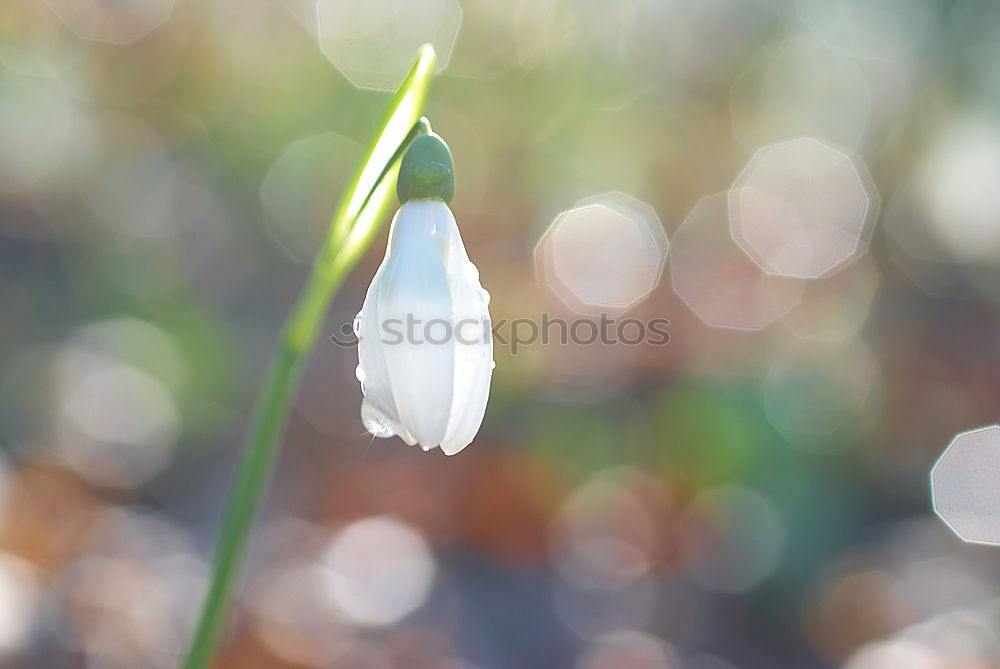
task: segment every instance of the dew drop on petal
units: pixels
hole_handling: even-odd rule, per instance
[[[376,437],[381,438],[387,438],[395,436],[397,432],[394,422],[387,417],[382,413],[365,402],[362,407],[361,415],[363,424],[367,431]]]
[[[353,322],[353,330],[356,337],[360,338],[361,332],[362,314],[360,313],[356,315],[356,316]],[[360,370],[360,365],[357,369]]]
[[[360,364],[356,368],[356,377],[360,383],[361,389],[363,396],[367,396],[366,380],[367,376],[365,371]]]

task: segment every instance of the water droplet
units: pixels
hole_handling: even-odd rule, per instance
[[[358,313],[355,318],[353,322],[353,330],[356,337],[360,338],[361,332],[362,313]]]
[[[363,396],[367,396],[366,382],[367,374],[363,368],[360,364],[356,367],[355,374],[356,372],[356,377],[360,383]]]
[[[465,274],[468,281],[473,282],[478,282],[480,278],[480,274],[478,268],[471,262],[467,262],[465,268]]]
[[[391,424],[381,423],[373,419],[367,419],[364,423],[366,429],[374,436],[380,438],[389,438],[395,435],[395,430]]]
[[[496,365],[495,361],[491,361],[491,370],[495,369]]]
[[[376,437],[381,438],[388,438],[396,435],[396,428],[394,422],[387,417],[381,412],[366,403],[363,403],[361,414],[363,424],[367,431]]]
[[[479,294],[481,299],[484,304],[489,304],[491,298],[490,294],[487,290],[480,288]]]

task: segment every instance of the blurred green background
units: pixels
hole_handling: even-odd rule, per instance
[[[709,326],[690,306],[710,297],[727,325],[747,308],[746,259],[710,243],[689,293],[679,297],[658,248],[649,289],[621,316],[670,319],[668,346],[527,345],[515,355],[498,344],[490,405],[479,438],[455,458],[369,438],[360,422],[356,351],[321,339],[312,355],[255,537],[219,668],[594,669],[984,669],[1000,666],[999,549],[965,544],[932,514],[928,473],[954,434],[996,422],[1000,388],[1000,5],[990,0],[508,0],[143,0],[14,0],[0,4],[0,572],[0,667],[172,668],[189,634],[206,576],[206,563],[264,364],[342,188],[385,104],[423,42],[434,41],[443,66],[426,113],[455,154],[458,182],[453,209],[491,300],[493,319],[595,317],[571,302],[546,270],[545,232],[581,199],[633,197],[642,221],[672,238],[702,197],[727,191],[759,148],[805,136],[818,139],[869,168],[882,205],[868,252],[829,278],[799,282],[792,307],[747,331]],[[384,231],[330,308],[327,336],[351,323],[382,254]],[[630,256],[586,270],[589,247],[568,246],[581,279],[616,285],[615,267],[643,267]]]

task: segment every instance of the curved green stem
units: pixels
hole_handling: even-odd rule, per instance
[[[321,329],[328,305],[377,232],[393,194],[400,156],[416,134],[428,131],[426,121],[420,119],[437,58],[430,44],[421,47],[418,59],[393,99],[364,156],[347,187],[334,214],[323,246],[318,254],[309,277],[287,322],[263,383],[249,431],[243,457],[227,502],[217,543],[209,587],[190,649],[183,665],[184,669],[207,669],[218,646],[257,509],[267,483],[306,356]]]

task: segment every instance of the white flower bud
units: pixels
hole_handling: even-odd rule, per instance
[[[438,446],[448,455],[456,454],[472,441],[483,420],[493,368],[491,323],[488,310],[489,294],[480,286],[478,269],[468,258],[453,215],[446,202],[434,199],[408,200],[397,213],[391,225],[386,255],[372,282],[355,325],[359,339],[359,364],[357,372],[365,396],[360,414],[367,430],[377,437],[399,436],[410,445],[418,443],[426,451]]]

